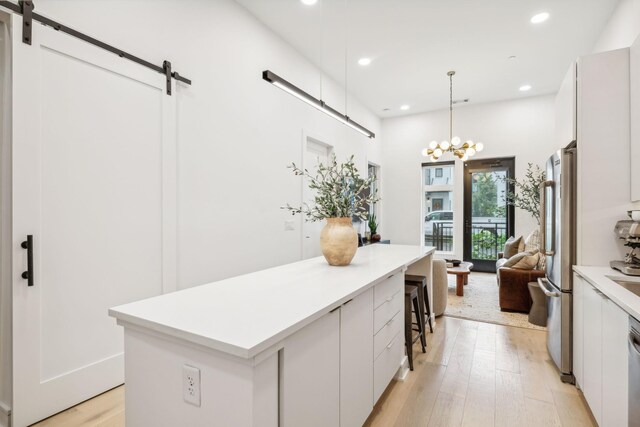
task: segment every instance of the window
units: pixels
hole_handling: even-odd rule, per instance
[[[370,189],[370,193],[372,194],[379,190],[379,166],[372,164],[368,164],[368,176],[375,176],[376,178],[372,183]],[[369,215],[374,214],[378,215],[376,211],[378,203],[373,203],[369,208]]]
[[[422,232],[425,246],[435,246],[438,252],[453,252],[453,228],[454,184],[454,162],[449,163],[439,163],[437,167],[430,164],[423,165],[423,198],[425,219]]]

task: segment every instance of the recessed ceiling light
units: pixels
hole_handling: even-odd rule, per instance
[[[546,12],[542,12],[535,15],[530,19],[530,22],[536,24],[542,23],[548,19],[550,15]]]
[[[358,59],[358,64],[362,66],[366,66],[370,65],[372,59],[365,57]]]
[[[509,60],[513,60],[517,58],[516,57],[515,55],[512,55],[508,57]]]
[[[399,108],[402,110],[406,110],[410,109],[410,106],[408,105],[403,105]]]
[[[519,90],[523,92],[529,91],[532,87],[531,85],[523,85],[521,86],[520,86]]]
[[[308,5],[312,5],[316,4],[318,0],[300,0],[303,4]]]

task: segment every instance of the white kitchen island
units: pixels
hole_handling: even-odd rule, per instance
[[[112,308],[109,312],[125,330],[126,423],[128,427],[149,426],[340,426],[361,426],[392,378],[406,374],[403,325],[404,317],[404,272],[427,276],[431,295],[431,263],[434,247],[374,244],[359,249],[351,265],[331,268],[321,256]]]

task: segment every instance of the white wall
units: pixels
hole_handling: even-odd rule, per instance
[[[620,0],[620,2],[603,30],[599,36],[593,51],[594,53],[607,51],[631,46],[634,41],[640,34],[640,0]]]
[[[296,230],[284,232],[284,221],[291,217],[279,208],[286,202],[294,204],[301,202],[301,180],[285,168],[288,163],[301,161],[303,133],[334,146],[339,159],[355,153],[362,174],[366,174],[366,161],[383,164],[380,154],[380,120],[351,98],[348,115],[379,135],[373,141],[262,80],[261,72],[268,68],[318,97],[321,74],[312,64],[235,2],[228,0],[197,0],[175,1],[131,0],[90,1],[84,0],[41,0],[35,5],[38,12],[158,64],[167,58],[179,73],[193,80],[193,86],[179,86],[176,94],[178,105],[179,231],[179,287],[186,287],[297,260],[301,257],[301,218],[296,219]],[[344,110],[344,92],[333,83],[325,81],[324,100],[338,110]]]
[[[448,138],[448,109],[432,112],[383,120],[382,128],[384,136],[383,155],[385,163],[381,177],[385,183],[385,202],[383,206],[385,226],[380,232],[386,238],[390,238],[393,243],[410,244],[421,244],[421,227],[423,219],[421,213],[422,192],[421,165],[429,160],[421,155],[421,151],[432,139],[441,140]],[[523,177],[528,161],[542,166],[551,153],[558,148],[554,142],[554,94],[499,102],[459,107],[454,109],[454,133],[462,138],[483,142],[486,148],[473,159],[516,156],[516,177]],[[454,237],[455,257],[462,257],[463,167],[462,162],[456,160]],[[526,212],[516,210],[516,235],[527,234],[537,226],[535,220]],[[450,160],[452,155],[446,155],[442,160]]]

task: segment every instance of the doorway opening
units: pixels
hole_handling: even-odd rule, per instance
[[[473,270],[478,271],[495,273],[496,269],[495,264],[498,258],[498,253],[501,252],[508,237],[513,234],[515,218],[513,206],[507,204],[507,192],[513,191],[513,187],[506,179],[515,177],[515,158],[492,158],[465,162],[464,171],[464,260],[474,264]]]
[[[313,173],[319,164],[328,164],[330,158],[334,147],[310,136],[305,136],[303,140],[303,157],[302,166]],[[320,232],[325,224],[325,221],[309,222],[303,219],[301,228],[302,232],[302,259],[306,259],[322,255],[320,247]],[[307,179],[303,177],[302,194],[302,201],[314,200],[315,190],[310,189],[308,185]]]

